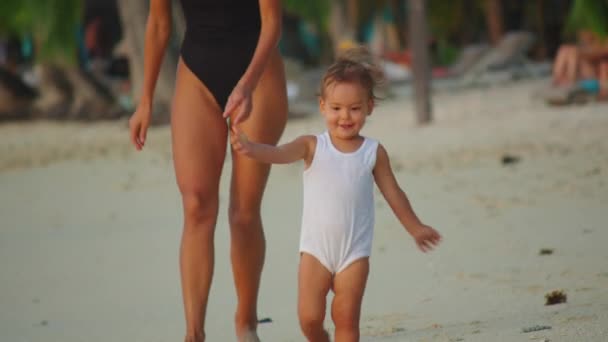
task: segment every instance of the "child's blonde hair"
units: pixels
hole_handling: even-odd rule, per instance
[[[335,83],[348,82],[352,82],[357,83],[366,90],[370,99],[377,100],[374,91],[375,87],[382,83],[384,80],[383,72],[375,62],[368,49],[362,46],[352,47],[339,54],[335,62],[328,68],[323,77],[321,83],[320,95],[323,99],[327,87]]]

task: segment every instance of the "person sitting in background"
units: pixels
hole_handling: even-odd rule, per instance
[[[589,57],[591,54],[595,53],[597,49],[601,47],[600,39],[595,33],[585,30],[578,31],[578,44],[563,44],[558,50],[554,64],[553,71],[553,86],[566,87],[575,85],[578,80],[593,79],[596,75],[596,68]]]
[[[598,94],[598,99],[608,99],[608,38],[602,39],[595,35],[596,39],[596,43],[593,45],[585,48],[581,48],[580,55],[581,60],[585,63],[587,63],[591,66],[593,74],[591,77],[584,79],[590,79],[593,84],[593,92]]]

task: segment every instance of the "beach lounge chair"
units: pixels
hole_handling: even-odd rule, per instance
[[[534,42],[534,37],[532,33],[523,31],[507,33],[503,38],[496,46],[484,48],[482,46],[470,51],[462,51],[468,55],[464,61],[458,62],[451,68],[450,77],[443,79],[434,79],[433,86],[437,88],[461,88],[515,79],[534,74],[529,68],[530,64],[527,58],[527,54],[531,48]]]

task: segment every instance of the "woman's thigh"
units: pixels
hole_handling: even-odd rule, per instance
[[[287,118],[287,100],[285,74],[281,56],[276,50],[271,57],[253,95],[253,108],[251,114],[247,120],[241,124],[241,129],[252,141],[275,145],[279,140],[285,127]],[[257,162],[245,156],[233,153],[232,158],[233,162],[231,192],[231,209],[236,211],[243,210],[251,210],[258,211],[269,172],[270,165]]]
[[[225,119],[222,118],[221,111],[210,92],[204,85],[188,68],[180,59],[178,67],[171,119],[173,155],[176,176],[179,189],[184,197],[190,197],[198,201],[207,199],[199,197],[212,197],[217,199],[219,188],[219,181],[225,157],[228,131]]]

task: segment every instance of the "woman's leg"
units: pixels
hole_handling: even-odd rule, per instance
[[[182,196],[184,221],[180,253],[180,266],[183,297],[187,329],[186,341],[199,342],[204,340],[204,326],[207,303],[214,267],[214,249],[213,240],[218,209],[219,182],[226,151],[227,135],[227,126],[219,107],[207,89],[186,66],[181,60],[178,68],[171,120],[174,165],[178,186]]]
[[[332,303],[331,312],[333,321],[335,325],[335,342],[354,342],[359,341],[360,334],[359,325],[360,321],[361,305],[369,271],[369,258],[365,257],[354,262],[344,270],[335,275],[334,280],[334,289],[335,295]]]
[[[301,329],[308,341],[317,342],[330,342],[328,333],[324,328],[324,322],[326,311],[326,299],[332,283],[332,275],[314,256],[302,252],[301,256],[298,275],[298,315]]]
[[[257,325],[257,298],[265,254],[265,241],[260,213],[262,197],[270,169],[269,165],[260,163],[238,153],[232,153],[232,176],[230,194],[229,219],[231,230],[231,261],[238,302],[235,318],[237,336],[241,339],[246,332],[255,332]],[[240,125],[243,132],[253,141],[271,144],[277,143],[285,127],[287,115],[287,103],[285,77],[281,57],[276,50],[270,59],[253,95],[253,109],[249,118]]]

